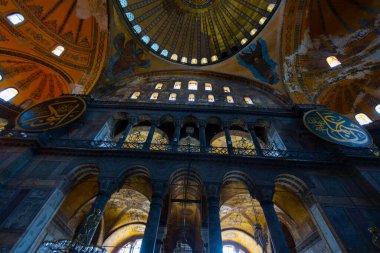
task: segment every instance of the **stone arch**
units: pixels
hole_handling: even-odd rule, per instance
[[[64,187],[65,190],[68,190],[75,185],[85,178],[89,176],[99,176],[100,172],[100,167],[95,164],[84,164],[78,166],[71,170],[70,171],[65,177],[66,181],[66,183]]]
[[[275,191],[274,202],[278,205],[282,205],[276,195],[278,195],[279,191],[283,191],[282,194],[291,196],[292,193],[296,198],[302,206],[298,206],[296,214],[290,214],[299,224],[298,217],[305,217],[305,222],[301,227],[298,223],[298,227],[303,228],[303,231],[292,231],[292,229],[288,227],[289,231],[293,236],[293,238],[297,243],[302,245],[302,237],[308,236],[304,241],[310,240],[310,237],[314,237],[315,244],[310,246],[310,248],[319,243],[319,247],[329,248],[333,252],[342,252],[338,241],[335,236],[335,232],[331,230],[331,226],[328,225],[328,221],[325,220],[324,212],[317,202],[310,190],[309,185],[304,182],[306,181],[299,177],[291,174],[280,174],[275,179],[276,193]],[[308,235],[304,228],[309,227],[310,230]],[[297,233],[301,238],[294,237]],[[291,203],[291,199],[285,202]],[[301,211],[305,209],[305,213]]]
[[[244,184],[247,188],[250,193],[256,195],[255,185],[255,181],[247,174],[241,171],[233,170],[234,171],[230,171],[225,174],[223,180],[223,184],[225,184],[229,182],[240,182]]]

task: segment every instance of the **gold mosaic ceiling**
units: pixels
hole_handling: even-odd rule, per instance
[[[279,4],[280,0],[235,0],[231,1],[219,0],[139,0],[117,0],[125,21],[133,34],[138,38],[142,45],[157,55],[169,61],[187,65],[199,66],[217,63],[234,55],[251,42],[270,19]]]

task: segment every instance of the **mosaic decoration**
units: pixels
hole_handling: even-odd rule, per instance
[[[244,50],[239,54],[237,56],[238,63],[245,67],[251,71],[254,77],[264,82],[271,84],[275,84],[279,82],[276,67],[276,63],[270,58],[266,42],[263,39],[259,38],[256,44],[252,43]]]
[[[112,80],[127,76],[131,76],[135,71],[136,67],[147,68],[151,66],[151,59],[143,59],[144,52],[141,48],[137,48],[136,42],[132,39],[126,42],[125,35],[121,33],[115,36],[113,44],[116,50],[115,54],[111,57],[110,66],[107,75],[108,79]]]
[[[20,114],[16,120],[17,127],[23,130],[32,132],[49,130],[61,127],[68,124],[73,122],[77,119],[83,115],[86,110],[86,102],[82,99],[78,97],[73,97],[65,96],[45,101],[34,106],[33,106]]]
[[[312,110],[306,113],[303,118],[305,126],[313,133],[319,137],[325,140],[341,145],[352,147],[369,147],[372,143],[372,139],[368,133],[361,127],[356,123],[345,117],[337,113],[329,111]]]

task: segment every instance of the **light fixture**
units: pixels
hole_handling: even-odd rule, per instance
[[[263,253],[266,253],[267,251],[268,237],[265,233],[263,233],[262,227],[260,223],[258,221],[258,215],[256,211],[254,203],[254,200],[251,196],[251,201],[255,218],[255,222],[256,222],[253,226],[254,232],[254,236],[253,236],[257,244],[261,246],[262,248]]]
[[[57,241],[46,241],[42,243],[42,248],[48,252],[72,252],[91,253],[107,253],[107,249],[93,245],[86,245],[79,243],[81,242],[66,240],[61,240]]]

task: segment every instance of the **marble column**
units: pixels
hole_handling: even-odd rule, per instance
[[[228,152],[229,155],[234,155],[234,149],[233,149],[231,137],[230,132],[230,123],[228,122],[224,122],[223,125],[226,140]]]
[[[259,189],[260,193],[258,197],[258,201],[259,201],[265,217],[268,229],[270,234],[272,245],[275,251],[274,253],[290,253],[287,242],[284,235],[282,230],[281,225],[276,214],[273,201],[272,202],[274,191],[274,186],[264,186],[263,189]]]
[[[221,231],[220,210],[220,185],[214,184],[210,184],[206,186],[208,198],[208,209],[209,213],[208,217],[209,219],[208,223],[209,227],[209,234],[208,232],[209,239],[209,243],[208,248],[210,253],[223,253],[223,247]]]
[[[204,153],[206,152],[206,130],[207,122],[204,120],[200,120],[199,123],[199,132],[200,148],[201,152]]]
[[[150,129],[146,140],[143,146],[144,151],[145,150],[149,150],[153,139],[156,128],[158,124],[159,123],[155,120],[152,120],[151,124],[151,128]]]
[[[163,202],[163,196],[166,189],[165,183],[161,182],[152,182],[152,190],[153,190],[149,213],[142,244],[141,248],[140,253],[155,253],[155,248],[157,237],[160,219]]]
[[[137,122],[137,118],[135,117],[130,117],[128,120],[128,124],[126,128],[120,137],[118,141],[117,146],[118,148],[122,148],[123,142],[124,144],[125,139],[128,135],[133,127]]]
[[[94,236],[98,226],[102,218],[105,207],[110,197],[116,190],[118,184],[112,179],[99,179],[99,192],[91,208],[86,217],[86,218],[74,240],[79,242],[85,245],[89,245],[91,242]]]
[[[255,147],[256,152],[258,156],[262,156],[263,154],[262,150],[261,149],[260,144],[257,138],[256,134],[254,130],[254,124],[252,123],[248,123],[248,128],[253,142]]]
[[[182,121],[180,120],[175,120],[174,123],[175,128],[174,135],[172,143],[173,147],[173,151],[176,152],[178,151],[178,143],[180,139],[180,134],[182,126]]]

